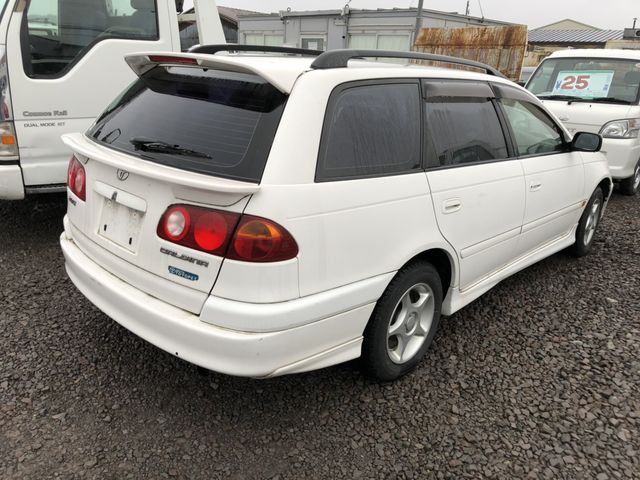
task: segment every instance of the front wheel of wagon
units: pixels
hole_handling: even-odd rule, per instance
[[[592,247],[596,231],[601,219],[604,205],[604,196],[601,188],[597,187],[592,196],[587,204],[579,222],[576,233],[576,241],[572,248],[574,255],[580,257],[588,254]]]

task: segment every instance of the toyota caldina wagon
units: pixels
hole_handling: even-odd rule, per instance
[[[266,377],[311,370],[361,357],[367,372],[382,380],[396,379],[417,365],[434,337],[441,314],[451,315],[508,276],[568,246],[578,255],[587,254],[613,186],[598,134],[569,134],[534,96],[481,63],[488,73],[364,61],[361,57],[417,57],[433,60],[433,56],[395,52],[333,51],[314,57],[309,52],[281,49],[279,55],[219,52],[232,47],[205,46],[187,54],[139,54],[126,59],[140,78],[102,114],[88,132],[63,137],[73,153],[68,172],[68,210],[61,242],[70,279],[91,302],[126,328],[169,353],[208,369],[239,376]]]

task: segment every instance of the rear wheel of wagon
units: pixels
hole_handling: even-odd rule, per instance
[[[377,303],[365,331],[362,352],[362,360],[366,371],[372,376],[381,381],[392,381],[406,374],[417,366],[432,342],[439,324],[443,293],[440,277],[436,269],[427,262],[420,261],[408,265],[398,272]]]

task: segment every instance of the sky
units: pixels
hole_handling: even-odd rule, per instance
[[[634,16],[640,18],[640,0],[593,0],[571,1],[547,0],[481,0],[484,16],[492,19],[524,24],[533,28],[567,18],[571,18],[604,29],[620,29],[632,26]],[[301,10],[340,9],[348,0],[217,0],[218,5],[264,12],[275,12],[288,9]],[[417,6],[418,0],[351,0],[351,8],[367,9]],[[424,0],[424,8],[443,11],[464,13],[466,0]],[[471,15],[480,16],[479,0],[470,0]],[[192,0],[185,0],[185,7],[192,7]],[[638,25],[640,29],[640,19]]]

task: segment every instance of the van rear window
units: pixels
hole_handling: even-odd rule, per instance
[[[189,67],[155,67],[140,78],[100,116],[88,133],[94,140],[111,148],[157,163],[194,172],[256,183],[260,183],[266,162],[286,101],[286,96],[258,76]]]

